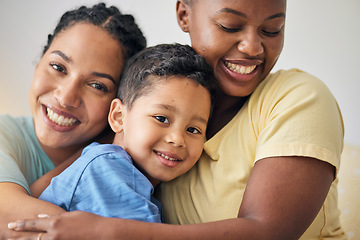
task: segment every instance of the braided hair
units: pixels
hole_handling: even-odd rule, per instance
[[[60,19],[53,33],[48,35],[48,40],[46,45],[43,50],[43,55],[48,50],[54,38],[62,31],[78,23],[89,23],[102,28],[106,31],[116,40],[118,40],[123,48],[125,59],[126,60],[146,47],[146,40],[142,32],[137,25],[132,15],[122,14],[119,9],[113,6],[109,7],[106,7],[105,3],[99,3],[91,7],[82,6],[77,9],[65,12]]]

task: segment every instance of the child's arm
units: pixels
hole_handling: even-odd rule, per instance
[[[57,166],[52,170],[45,174],[33,183],[30,187],[31,195],[36,198],[38,198],[45,189],[47,187],[48,187],[53,177],[57,176],[58,175],[69,166],[78,158],[81,153],[81,151],[79,151],[79,152],[73,155],[68,159],[59,165]]]

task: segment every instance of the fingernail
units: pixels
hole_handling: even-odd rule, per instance
[[[16,228],[17,224],[16,222],[12,222],[8,223],[8,228],[13,230],[14,229]]]
[[[10,222],[12,223],[8,224],[9,227],[9,225],[14,228],[11,229],[16,230],[20,230],[24,228],[25,224],[23,221],[19,221],[15,222]]]
[[[50,216],[46,214],[38,214],[38,218],[46,218]]]

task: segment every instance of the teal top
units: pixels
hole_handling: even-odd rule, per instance
[[[55,167],[50,159],[42,149],[36,136],[32,117],[14,117],[7,115],[0,115],[0,182],[10,182],[18,184],[26,189],[30,195],[30,191],[29,186],[44,174]]]

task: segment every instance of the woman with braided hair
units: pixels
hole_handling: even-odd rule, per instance
[[[34,182],[49,171],[60,172],[69,165],[78,157],[84,147],[93,141],[106,142],[114,136],[108,125],[107,119],[110,103],[116,95],[122,69],[126,60],[146,47],[146,40],[131,15],[122,14],[115,6],[107,7],[103,2],[91,7],[82,7],[67,12],[62,16],[53,33],[48,36],[48,42],[44,49],[43,54],[35,70],[29,98],[33,117],[14,117],[6,115],[0,115],[0,238],[7,236],[6,222],[20,218],[26,218],[33,217],[44,211],[54,213],[59,213],[59,207],[38,199],[31,196],[30,191],[36,196],[39,190]],[[44,175],[44,181],[51,180]]]

